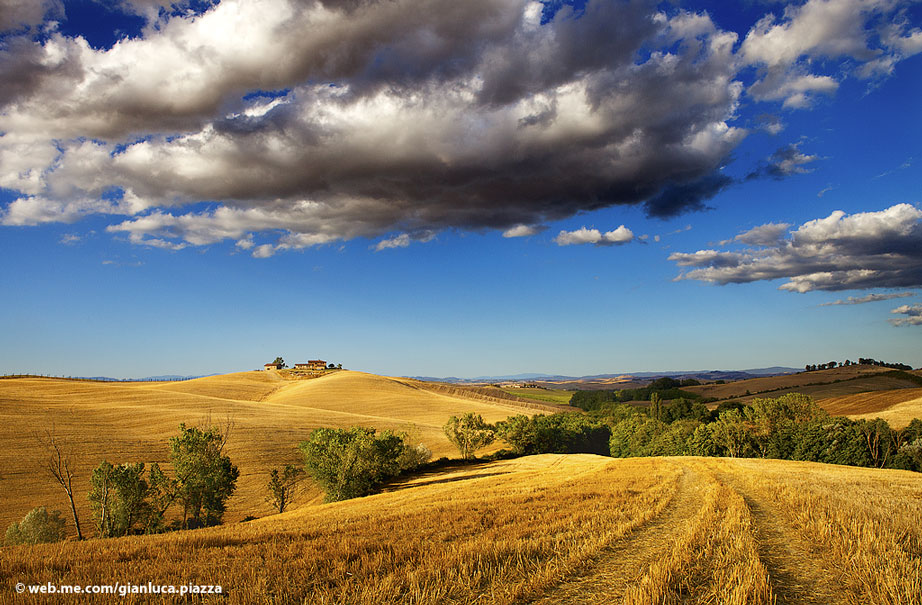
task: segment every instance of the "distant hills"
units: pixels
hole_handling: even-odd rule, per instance
[[[110,382],[150,382],[173,381],[181,381],[220,375],[221,374],[210,374],[206,375],[165,375],[151,376],[139,378],[115,378],[103,376],[85,377],[74,377],[84,380],[90,380]]]
[[[589,383],[654,379],[659,377],[692,378],[700,380],[743,380],[753,378],[790,374],[800,372],[804,369],[780,366],[740,370],[708,370],[641,372],[576,376],[542,373],[524,373],[508,375],[482,376],[471,378],[414,376],[408,378],[427,381],[466,384],[477,384],[497,382],[519,381],[576,383],[583,382]]]

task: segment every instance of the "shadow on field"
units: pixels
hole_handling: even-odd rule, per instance
[[[453,482],[508,474],[508,471],[502,472],[493,472],[451,477],[427,481],[396,485],[386,491],[399,491],[405,489],[437,484]]]
[[[470,471],[475,472],[480,469],[484,469],[492,464],[494,460],[476,461],[465,461],[453,460],[449,462],[441,460],[429,464],[424,470],[400,477],[398,481],[393,482],[380,491],[385,492],[391,492],[429,485],[454,482],[508,474],[509,471],[495,471],[446,477],[444,474],[461,471]],[[420,481],[428,478],[432,479]]]

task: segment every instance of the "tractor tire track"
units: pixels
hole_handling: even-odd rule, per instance
[[[839,576],[836,571],[821,564],[822,558],[815,553],[809,544],[789,522],[785,513],[769,494],[749,484],[743,471],[736,468],[735,472],[719,473],[719,477],[742,496],[750,511],[760,559],[769,573],[769,579],[777,605],[796,604],[808,604],[825,605],[842,601],[845,588],[835,579]]]
[[[679,481],[677,491],[669,505],[655,518],[634,530],[605,550],[595,559],[571,576],[536,599],[527,602],[537,605],[577,605],[619,603],[627,588],[641,579],[651,564],[669,552],[675,538],[679,535],[701,506],[700,487],[694,472],[686,467]]]

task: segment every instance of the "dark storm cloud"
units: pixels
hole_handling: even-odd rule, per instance
[[[735,181],[731,178],[719,173],[713,173],[692,182],[667,186],[659,193],[645,202],[645,209],[649,216],[660,218],[669,218],[691,210],[703,211],[707,209],[705,201],[712,198]]]

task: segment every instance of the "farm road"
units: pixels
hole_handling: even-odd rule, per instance
[[[772,591],[776,599],[776,605],[796,604],[819,605],[840,602],[844,589],[834,580],[836,573],[820,564],[823,558],[812,552],[810,546],[787,520],[787,516],[772,497],[771,488],[766,485],[761,489],[751,484],[744,470],[734,473],[718,473],[719,479],[731,485],[744,499],[752,516],[754,535],[758,545],[759,557],[769,573]]]
[[[619,603],[627,588],[640,580],[654,561],[667,554],[675,539],[683,530],[701,506],[701,487],[694,471],[687,467],[678,484],[678,490],[671,503],[655,519],[633,531],[604,551],[584,568],[537,599],[530,602],[536,605],[575,605]]]

